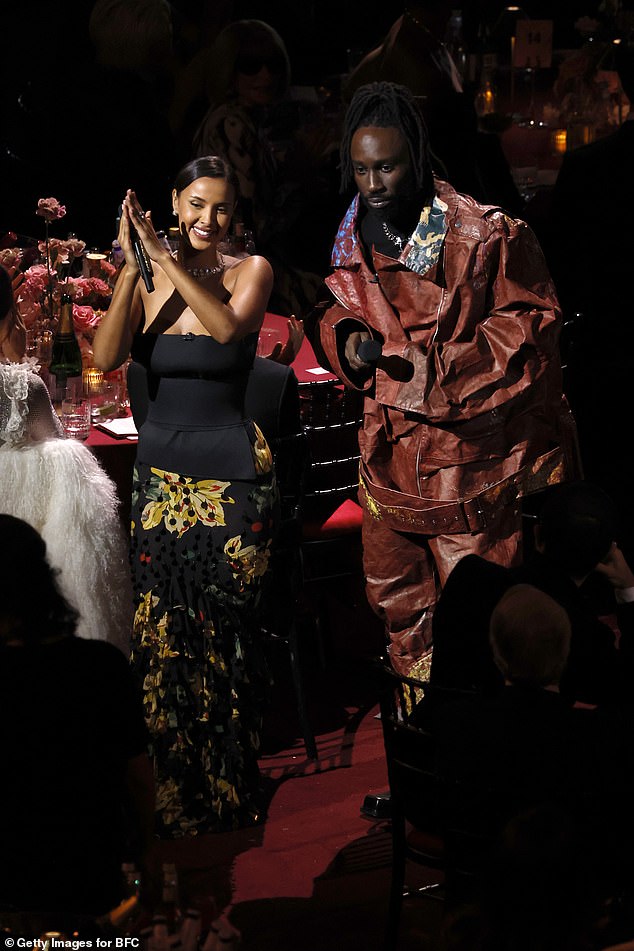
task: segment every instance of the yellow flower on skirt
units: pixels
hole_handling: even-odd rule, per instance
[[[146,494],[151,500],[144,507],[141,518],[142,527],[147,530],[157,527],[163,521],[167,529],[180,537],[198,521],[210,527],[226,525],[223,505],[235,503],[233,499],[228,497],[223,498],[223,494],[231,483],[223,481],[207,479],[196,482],[187,477],[182,477],[178,474],[152,468],[152,477]]]
[[[262,577],[269,567],[271,539],[263,546],[250,545],[243,547],[241,536],[237,535],[227,541],[224,547],[224,552],[231,567],[234,578],[239,579],[245,584],[250,584],[254,578]]]
[[[256,437],[255,441],[252,446],[255,468],[257,474],[262,475],[269,473],[273,466],[273,460],[271,451],[265,438],[262,432],[254,421],[253,425]]]

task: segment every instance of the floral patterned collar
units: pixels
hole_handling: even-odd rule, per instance
[[[448,226],[447,216],[448,204],[436,195],[431,206],[425,206],[422,210],[419,220],[398,261],[411,271],[423,275],[437,263]],[[343,267],[358,244],[356,225],[360,198],[357,194],[353,200],[343,220],[333,246],[331,264],[335,267]]]

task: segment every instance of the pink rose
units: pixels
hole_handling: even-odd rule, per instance
[[[41,306],[39,302],[29,298],[25,298],[19,297],[17,305],[18,311],[28,329],[34,326],[43,316]]]
[[[61,205],[57,199],[51,197],[44,199],[39,199],[36,214],[42,217],[48,222],[60,219],[65,216],[66,212],[65,206]]]
[[[0,250],[0,263],[6,268],[10,268],[18,266],[22,258],[22,248],[7,248]]]
[[[51,264],[69,264],[69,253],[64,241],[56,239],[51,239],[49,248]]]
[[[100,321],[100,317],[91,306],[73,304],[73,319],[75,326],[78,331],[83,332],[96,327]]]
[[[56,300],[60,298],[62,294],[69,296],[73,300],[81,299],[80,298],[77,293],[77,288],[73,279],[67,279],[69,280],[59,282],[54,289]]]
[[[115,276],[117,271],[116,267],[112,264],[106,259],[102,259],[100,263],[100,268],[106,279],[108,280]]]
[[[70,238],[61,242],[61,243],[69,255],[71,259],[81,256],[85,248],[85,242],[75,238]]]
[[[67,282],[69,286],[69,292],[75,301],[82,301],[90,297],[91,291],[92,290],[88,279],[80,277],[70,277]]]
[[[99,296],[109,296],[111,293],[111,289],[105,281],[99,278],[94,277],[86,280],[90,287],[91,292]]]
[[[25,281],[21,289],[32,291],[41,294],[48,288],[49,277],[47,269],[45,265],[32,265],[25,273]]]
[[[49,260],[52,266],[56,263],[68,263],[68,255],[65,248],[65,242],[57,238],[50,238],[48,242],[42,240],[38,244],[38,248],[41,254],[45,255],[48,249]]]

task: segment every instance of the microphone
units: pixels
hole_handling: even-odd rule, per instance
[[[152,266],[136,228],[131,223],[130,227],[132,244],[136,260],[147,291],[154,292],[153,271]]]
[[[382,345],[379,340],[369,339],[361,342],[358,347],[356,353],[359,358],[368,364],[376,366],[382,355]]]
[[[154,291],[153,272],[151,261],[148,256],[138,233],[130,220],[130,236],[137,264],[147,291],[150,293]],[[117,223],[122,215],[122,206],[119,207]]]

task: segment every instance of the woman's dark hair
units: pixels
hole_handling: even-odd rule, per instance
[[[36,530],[23,520],[7,514],[0,514],[0,615],[13,625],[12,633],[26,644],[33,645],[48,637],[71,636],[75,633],[79,616],[77,611],[68,603],[58,587],[56,570],[52,568],[47,560],[45,542]]]
[[[236,199],[239,195],[239,184],[235,169],[223,158],[216,155],[208,155],[194,159],[181,168],[174,181],[174,189],[178,194],[199,178],[205,177],[223,179],[233,187]]]
[[[358,128],[369,126],[384,128],[397,128],[403,133],[408,146],[417,189],[423,192],[426,204],[433,195],[433,174],[430,155],[427,129],[422,113],[411,91],[405,86],[387,82],[375,82],[360,87],[353,96],[345,115],[340,146],[341,192],[345,191],[354,181],[354,173],[351,157],[351,140]]]
[[[282,99],[289,88],[291,72],[290,63],[285,43],[279,33],[267,23],[258,19],[243,19],[230,22],[222,29],[208,49],[206,58],[208,63],[207,94],[210,106],[218,106],[234,96],[236,80],[241,57],[260,56],[277,64],[277,75],[276,98]]]
[[[11,279],[7,271],[4,266],[0,266],[0,320],[4,319],[12,309],[14,303]]]

